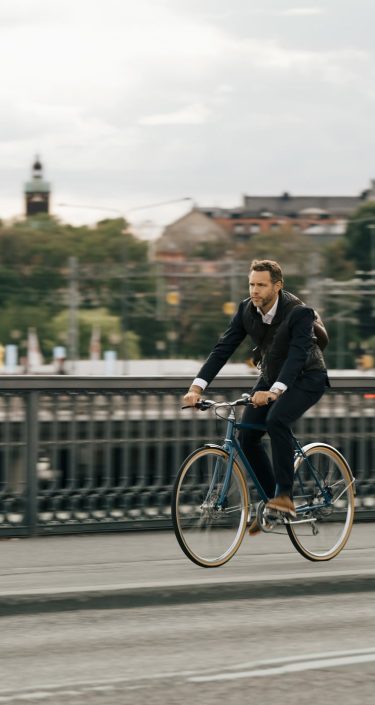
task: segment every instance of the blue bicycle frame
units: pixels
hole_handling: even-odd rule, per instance
[[[218,507],[224,507],[227,494],[231,479],[232,469],[235,456],[239,457],[248,474],[255,486],[262,501],[266,502],[270,499],[265,492],[263,487],[256,476],[255,472],[245,455],[235,435],[235,431],[244,429],[266,431],[266,426],[263,424],[257,424],[237,422],[233,408],[232,407],[227,420],[226,434],[222,449],[228,453],[229,457],[228,465],[220,496],[217,503]],[[325,507],[330,504],[331,496],[329,489],[322,485],[313,465],[304,452],[302,447],[293,434],[293,436],[296,454],[304,458],[324,500],[322,504],[314,504],[314,510]],[[306,511],[310,506],[305,504],[299,506],[296,510],[297,514]],[[209,496],[216,480],[216,470],[213,477],[208,493]],[[298,479],[303,493],[303,484],[301,479]],[[207,444],[208,448],[212,444]]]

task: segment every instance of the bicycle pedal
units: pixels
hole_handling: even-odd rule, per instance
[[[266,509],[263,513],[263,517],[264,521],[270,524],[274,524],[279,523],[282,518],[282,515],[277,510],[269,509],[271,510]]]
[[[271,533],[274,531],[276,524],[274,523],[269,523],[268,520],[263,520],[261,526],[261,530],[266,533]]]
[[[270,533],[274,530],[276,523],[273,516],[272,517],[268,510],[265,509],[265,504],[262,500],[258,505],[256,513],[256,517],[258,525],[262,531],[266,533]]]

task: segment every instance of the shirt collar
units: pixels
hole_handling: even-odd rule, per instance
[[[263,323],[271,324],[276,313],[279,301],[279,297],[278,296],[274,304],[270,310],[265,314],[263,314],[261,310],[257,307],[257,312],[261,315]]]

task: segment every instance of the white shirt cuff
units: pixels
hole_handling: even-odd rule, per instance
[[[275,382],[272,386],[269,391],[273,392],[280,391],[281,391],[281,393],[285,392],[287,389],[287,385],[281,382]]]
[[[195,378],[192,384],[192,385],[196,385],[200,387],[201,387],[202,391],[207,387],[207,381],[204,380],[200,378]]]

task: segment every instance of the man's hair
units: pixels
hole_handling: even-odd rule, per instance
[[[271,281],[274,283],[279,282],[284,283],[282,271],[279,264],[275,261],[266,259],[264,260],[252,260],[250,267],[250,273],[253,271],[267,271],[270,273]]]

